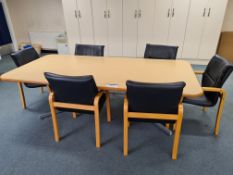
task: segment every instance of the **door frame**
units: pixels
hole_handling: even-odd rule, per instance
[[[18,50],[18,46],[16,37],[12,22],[9,11],[6,0],[0,0],[1,4],[2,3],[6,19],[9,30],[11,37],[13,45],[14,51],[17,51]]]

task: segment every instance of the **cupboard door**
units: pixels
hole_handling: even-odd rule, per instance
[[[79,20],[80,28],[80,39],[82,44],[94,44],[93,24],[92,17],[92,13],[91,0],[77,0],[77,8],[78,6],[77,15]]]
[[[107,55],[107,50],[108,52],[107,45],[107,9],[107,1],[105,0],[92,0],[93,12],[93,21],[94,27],[93,25],[94,31],[94,43],[98,45],[105,45],[105,55]]]
[[[198,58],[199,50],[202,38],[202,34],[204,29],[206,16],[207,14],[207,9],[208,1],[210,0],[191,0],[190,10],[187,24],[186,33],[184,41],[183,49],[182,54],[182,58],[187,58],[194,59]]]
[[[123,27],[122,19],[123,7],[123,1],[121,0],[108,0],[108,8],[109,12],[108,17],[108,55],[111,56],[122,56],[122,44],[123,40],[122,36],[123,32],[122,26]]]
[[[138,1],[136,0],[124,0],[123,3],[123,56],[134,57],[136,57],[137,49],[137,36],[138,28],[137,30],[138,24],[137,26],[138,20],[137,12],[138,8]]]
[[[137,52],[137,56],[140,57],[144,57],[144,54],[147,42],[148,43],[153,43],[153,28],[155,4],[155,0],[139,0],[139,6],[138,10],[139,15],[138,22],[138,35]]]
[[[80,43],[80,39],[79,26],[78,20],[75,14],[75,12],[77,9],[77,5],[76,0],[62,0],[63,6],[64,18],[65,16],[66,29],[69,45],[69,52],[70,54],[74,54],[75,46],[76,43]]]
[[[190,5],[190,0],[173,0],[173,3],[171,11],[171,18],[169,31],[168,38],[168,44],[170,45],[177,46],[179,47],[177,55],[178,58],[182,57],[181,56],[182,50],[185,34],[186,29],[187,21]]]
[[[203,59],[209,59],[215,55],[221,31],[225,13],[226,7],[228,0],[210,0],[209,3],[206,18],[205,28],[203,34],[202,40],[201,42],[199,54],[198,58]]]
[[[172,0],[156,0],[155,9],[154,27],[154,37],[153,37],[155,45],[156,44],[167,44],[168,38],[169,29],[171,14]]]

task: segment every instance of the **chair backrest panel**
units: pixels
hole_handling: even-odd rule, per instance
[[[98,91],[94,78],[90,75],[84,76],[74,76],[76,77],[59,75],[51,73],[45,73],[45,76],[49,83],[49,86],[53,93],[54,91],[55,100],[56,102],[71,103],[87,105],[93,105],[95,96],[97,95]]]
[[[76,44],[75,51],[75,55],[91,56],[104,56],[104,46],[102,45],[88,45],[80,44]]]
[[[183,88],[185,87],[185,83],[183,82],[169,83],[157,84],[153,83],[143,83],[139,82],[127,81],[127,96],[129,103],[129,111],[132,112],[154,113],[175,114],[177,114],[178,110],[178,106],[181,100],[183,92]]]
[[[202,86],[205,87],[214,87],[221,88],[227,79],[230,75],[233,70],[233,66],[228,61],[221,57],[217,55],[215,55],[210,61],[206,68],[206,69],[203,75],[202,82]],[[220,94],[214,93],[206,93],[206,95],[210,101],[214,104],[216,104],[218,99],[218,95]]]
[[[161,59],[173,59],[175,60],[177,55],[178,47],[179,46],[171,46],[161,45],[157,45],[147,44],[146,46],[145,55],[144,53],[144,58]]]
[[[39,56],[35,49],[33,48],[28,48],[21,50],[12,54],[11,55],[12,58],[17,67],[19,67],[26,64],[39,58]]]

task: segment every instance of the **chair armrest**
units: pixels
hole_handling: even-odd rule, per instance
[[[183,116],[183,103],[180,103],[178,107],[178,115]]]
[[[124,111],[127,111],[128,113],[128,100],[126,95],[124,98]]]
[[[128,100],[126,95],[125,94],[124,100],[123,113],[124,119],[129,120],[127,119],[128,117],[128,111],[129,113],[128,108]]]
[[[49,102],[53,103],[54,101],[54,93],[50,91],[49,96]]]
[[[208,92],[216,92],[221,94],[226,93],[224,89],[223,88],[209,87],[202,87],[203,89],[203,91]]]
[[[204,71],[202,71],[196,70],[198,71],[194,71],[194,72],[196,75],[200,75],[204,74]]]
[[[99,105],[99,101],[103,94],[104,94],[103,91],[102,91],[98,92],[98,93],[95,97],[94,102],[94,106],[98,106]]]

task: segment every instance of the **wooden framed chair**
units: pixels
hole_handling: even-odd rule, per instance
[[[56,110],[69,112],[76,113],[76,112],[81,113],[94,114],[95,123],[96,147],[99,148],[100,146],[100,123],[99,114],[106,100],[107,115],[108,121],[111,117],[110,112],[110,102],[109,98],[106,94],[101,91],[99,91],[94,80],[93,76],[89,75],[90,76],[77,76],[75,77],[59,75],[51,73],[45,73],[45,76],[49,83],[50,93],[49,98],[49,102],[52,115],[52,119],[54,132],[54,137],[56,142],[59,142],[60,139],[56,114]]]
[[[102,45],[94,45],[80,44],[76,44],[75,49],[75,55],[90,56],[98,56],[103,57],[104,55],[104,46]]]
[[[233,66],[228,61],[221,57],[217,55],[215,55],[210,61],[207,66],[204,72],[202,71],[197,71],[194,73],[203,75],[201,84],[203,88],[204,93],[202,96],[193,98],[184,98],[183,101],[185,103],[205,107],[203,108],[209,107],[213,107],[217,104],[218,100],[219,99],[220,99],[218,107],[218,110],[216,118],[214,133],[217,136],[219,133],[220,123],[225,100],[226,96],[226,92],[222,87],[227,79],[230,75],[233,69]]]
[[[19,67],[31,62],[39,58],[39,56],[35,49],[31,47],[32,48],[27,48],[19,51],[12,54],[11,55],[12,58],[16,66]],[[18,83],[19,90],[22,104],[22,106],[25,110],[26,106],[26,102],[24,93],[22,83]],[[44,87],[46,87],[47,86],[42,84],[24,83],[24,85],[28,88],[41,88],[41,92],[43,93],[44,91]]]
[[[177,55],[178,47],[179,46],[173,46],[161,45],[157,45],[147,44],[146,47],[144,55],[144,58],[157,59],[168,59],[175,60]]]
[[[175,131],[173,147],[172,154],[172,159],[177,159],[177,155],[181,128],[183,116],[183,107],[182,100],[183,88],[185,87],[185,83],[181,82],[161,84],[144,83],[129,81],[125,84],[127,85],[127,94],[124,100],[124,156],[128,156],[128,133],[129,121],[146,122],[168,123],[175,124]]]
[[[86,56],[94,56],[103,57],[104,55],[104,47],[106,46],[102,45],[96,45],[80,44],[76,44],[75,47],[75,55]],[[108,97],[110,97],[110,92],[106,91],[105,92]],[[74,119],[78,114],[76,113],[74,113],[73,115]],[[108,121],[109,123],[111,119],[108,119]]]

